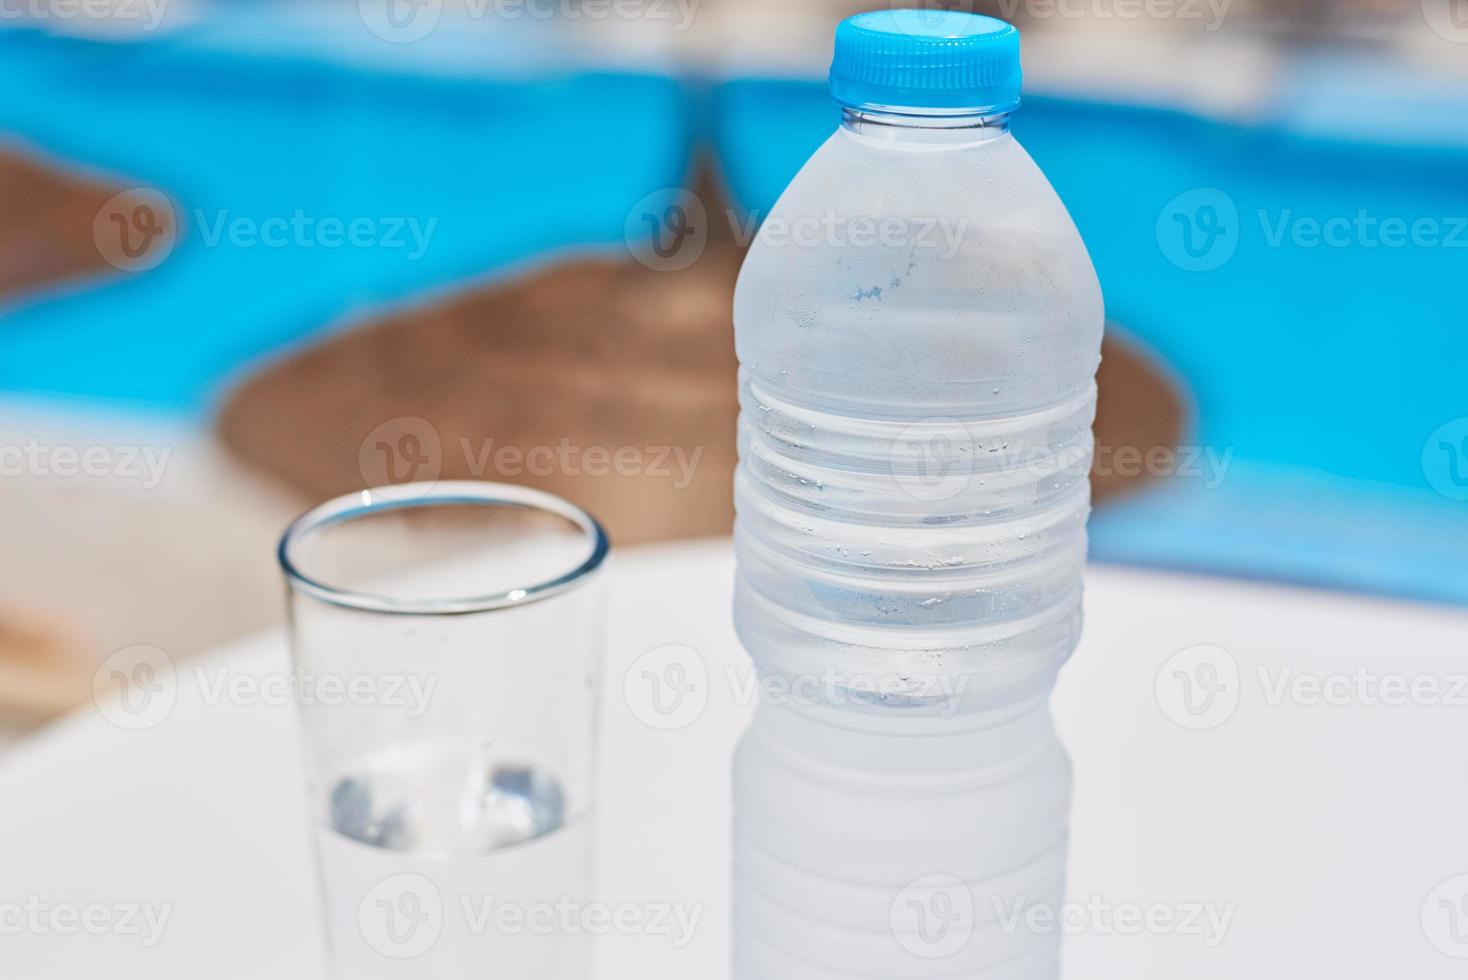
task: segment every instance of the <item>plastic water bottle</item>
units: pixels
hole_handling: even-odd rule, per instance
[[[741,371],[740,465],[736,479],[737,629],[765,680],[778,679],[793,703],[841,711],[940,719],[980,712],[1047,693],[1078,638],[1095,396],[1103,318],[1102,296],[1088,254],[1062,202],[1008,127],[1020,100],[1019,35],[1002,20],[949,11],[888,10],[853,16],[838,27],[830,91],[843,110],[842,124],[799,172],[762,224],[737,282],[735,320]]]
[[[1071,771],[1048,714],[1048,692],[1078,638],[1102,301],[1091,262],[1063,204],[1007,127],[1020,95],[1019,33],[1002,21],[962,13],[894,10],[856,16],[839,27],[830,86],[844,120],[766,216],[741,273],[734,307],[741,372],[740,465],[736,479],[737,629],[771,696],[742,740],[734,771],[734,976],[740,980],[850,980],[861,977],[981,977],[996,980],[1056,980],[1060,937],[1028,926],[1027,910],[1062,901]]]

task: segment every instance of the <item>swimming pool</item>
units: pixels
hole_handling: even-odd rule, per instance
[[[376,309],[567,248],[621,248],[628,212],[648,192],[680,185],[699,138],[711,140],[736,205],[758,216],[837,120],[819,82],[740,78],[707,87],[657,73],[554,71],[507,77],[383,72],[349,61],[213,50],[184,38],[142,45],[103,44],[0,31],[0,128],[28,147],[176,195],[185,232],[171,260],[153,272],[90,289],[58,289],[0,309],[0,389],[204,418],[224,383],[244,366]],[[1092,549],[1102,559],[1244,574],[1468,603],[1468,328],[1461,290],[1468,277],[1468,150],[1450,143],[1375,142],[1336,133],[1309,112],[1240,124],[1162,109],[1033,97],[1016,118],[1015,131],[1063,195],[1092,251],[1112,319],[1181,378],[1193,402],[1190,444],[1206,464],[1200,477],[1172,479],[1096,515]],[[297,214],[431,225],[419,248],[217,247],[220,223],[288,218]],[[1438,233],[1402,244],[1386,234],[1389,222]]]

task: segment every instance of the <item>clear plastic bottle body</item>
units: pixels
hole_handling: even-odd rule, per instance
[[[857,709],[946,716],[989,708],[1047,690],[1078,638],[1095,386],[1103,318],[1100,289],[1079,233],[1044,176],[1008,131],[1007,117],[926,116],[848,111],[841,127],[810,160],[764,220],[741,273],[734,307],[741,370],[740,468],[736,479],[738,578],[735,623],[757,666]]]
[[[967,718],[962,730],[913,738],[900,717],[847,729],[831,718],[762,703],[741,742],[733,768],[733,976],[738,980],[855,980],[874,977],[961,977],[988,980],[1055,980],[1059,975],[1060,937],[1056,931],[1027,927],[1023,915],[1033,909],[1059,909],[1064,899],[1072,777],[1069,759],[1056,736],[1044,697]]]

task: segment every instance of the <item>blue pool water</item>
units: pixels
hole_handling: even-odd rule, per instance
[[[170,260],[154,271],[89,289],[62,288],[0,307],[0,391],[139,407],[203,420],[225,384],[248,364],[379,308],[569,247],[617,248],[631,207],[647,193],[681,183],[700,134],[712,140],[733,199],[748,215],[763,212],[837,119],[820,83],[750,79],[716,85],[708,113],[692,89],[666,75],[621,72],[383,73],[351,59],[252,53],[247,43],[211,48],[206,37],[136,45],[95,44],[0,30],[0,130],[25,147],[91,167],[123,185],[154,184],[176,197],[186,232]],[[1193,402],[1190,442],[1228,460],[1224,471],[1173,480],[1097,514],[1093,550],[1102,559],[1222,571],[1468,603],[1468,450],[1433,434],[1468,413],[1468,308],[1460,297],[1468,275],[1468,193],[1466,144],[1422,139],[1352,140],[1349,126],[1331,126],[1307,87],[1272,118],[1239,125],[1170,111],[1031,97],[1014,127],[1068,204],[1097,264],[1111,319],[1181,379]],[[287,218],[299,209],[313,216],[434,222],[421,257],[403,248],[211,248],[205,231],[220,220]],[[1434,221],[1437,245],[1375,243],[1353,223],[1341,243],[1311,242],[1312,221]]]
[[[433,288],[571,245],[597,247],[621,242],[627,212],[649,189],[681,183],[691,146],[681,85],[666,77],[578,73],[524,81],[453,77],[395,77],[308,60],[249,61],[199,57],[193,47],[160,45],[97,45],[0,31],[0,130],[25,147],[95,168],[123,186],[153,185],[177,200],[184,236],[167,262],[153,271],[96,288],[61,290],[0,312],[0,390],[70,396],[195,415],[207,410],[225,380],[246,363],[340,321]],[[299,209],[312,218],[371,219],[387,245],[397,221],[416,220],[428,247],[274,247],[209,244],[219,224],[292,217]],[[615,114],[585,111],[601,103],[629,109]],[[597,145],[617,145],[617,153],[590,153]]]

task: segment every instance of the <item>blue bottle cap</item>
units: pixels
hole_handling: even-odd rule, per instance
[[[942,110],[975,114],[1008,112],[1019,105],[1021,84],[1019,30],[999,19],[959,11],[899,9],[862,13],[846,19],[837,28],[834,59],[830,73],[830,89],[835,101],[850,108]]]

